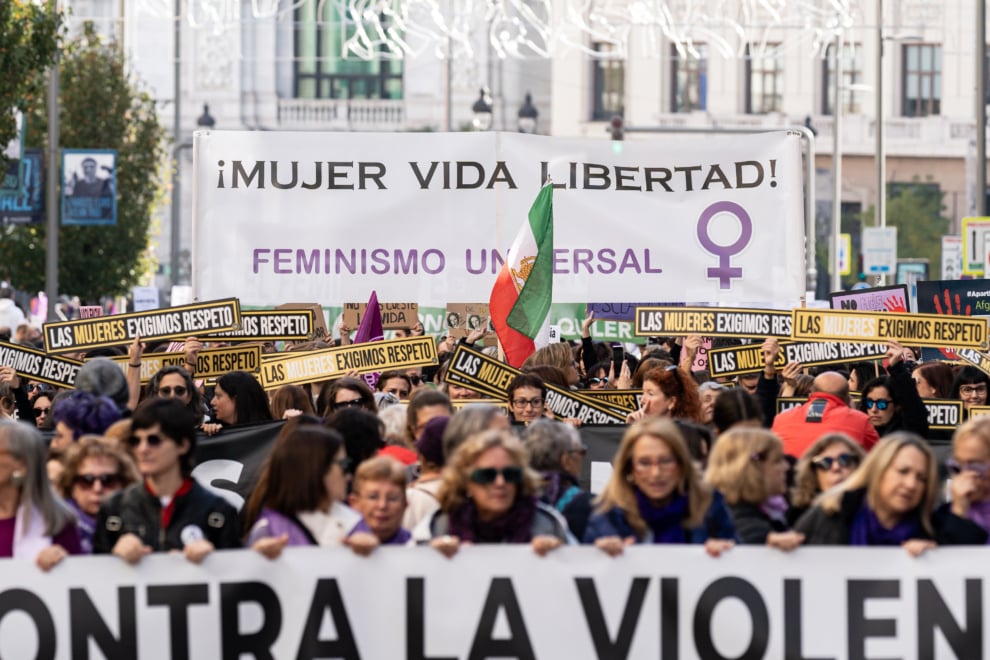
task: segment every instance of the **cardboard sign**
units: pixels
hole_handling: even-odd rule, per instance
[[[83,364],[81,361],[49,355],[39,350],[5,342],[0,342],[0,366],[13,367],[19,377],[26,379],[34,380],[55,386],[72,388],[79,369]]]
[[[791,337],[791,313],[783,311],[701,307],[637,307],[634,334],[639,337],[660,336],[685,336],[695,334],[708,336],[764,339],[768,337]]]
[[[505,401],[507,396],[506,389],[509,383],[514,377],[522,372],[491,357],[462,345],[458,345],[453,353],[447,373],[448,381],[461,384],[474,390]],[[559,418],[575,418],[581,420],[582,424],[625,424],[625,415],[615,411],[610,407],[579,394],[546,384],[546,406]]]
[[[142,341],[154,341],[170,339],[184,339],[191,336],[199,336],[212,331],[232,330],[241,321],[238,299],[227,299],[145,312],[138,312],[70,321],[46,323],[42,326],[47,352],[56,354],[131,343],[135,337],[140,337]]]
[[[418,303],[380,303],[382,328],[386,330],[393,330],[414,327],[418,322]],[[344,325],[352,330],[356,330],[365,314],[367,309],[367,303],[344,303],[342,320]]]
[[[235,370],[257,373],[260,369],[262,357],[261,346],[251,345],[202,350],[198,353],[195,377],[205,379],[214,378]],[[167,366],[177,366],[184,367],[185,355],[182,351],[168,353],[147,353],[142,356],[141,365],[141,383],[147,383],[161,369]],[[112,358],[127,375],[129,360],[126,356]]]
[[[449,336],[458,339],[466,337],[473,331],[481,327],[483,323],[488,323],[487,331],[481,341],[483,345],[489,346],[496,344],[497,338],[491,324],[488,304],[478,303],[447,303],[445,323]]]
[[[929,430],[953,430],[963,421],[963,405],[960,400],[944,399],[922,399],[927,409]],[[975,406],[970,408],[970,417],[973,416]]]
[[[452,399],[451,404],[455,411],[457,411],[472,405],[485,405],[494,406],[502,410],[507,414],[509,410],[508,402],[504,400],[477,398],[472,399]]]
[[[355,371],[359,374],[388,371],[393,369],[436,365],[438,361],[435,342],[431,336],[424,336],[358,344],[313,351],[290,352],[264,355],[260,381],[265,389],[274,389],[287,384],[305,384],[340,377],[350,371]]]
[[[886,312],[909,312],[907,285],[901,284],[892,286],[828,293],[829,306],[833,309]]]
[[[585,397],[601,402],[619,411],[623,411],[627,414],[635,411],[640,408],[640,402],[642,395],[642,390],[631,389],[629,390],[601,389],[599,390],[581,390],[580,394]]]
[[[594,313],[595,320],[606,320],[629,321],[635,320],[637,307],[653,307],[660,306],[660,303],[588,303],[586,307],[586,313]]]
[[[100,317],[104,315],[104,311],[103,306],[97,305],[95,306],[81,306],[79,309],[79,318],[83,319]]]
[[[245,341],[258,342],[288,340],[307,340],[316,335],[315,313],[313,309],[285,309],[283,310],[245,310],[241,312],[241,319],[238,329],[226,332],[215,333],[202,337],[202,339],[220,339],[231,342],[240,342]],[[322,311],[320,317],[322,321]]]
[[[708,350],[708,370],[712,377],[725,377],[762,372],[765,366],[762,350],[762,344],[748,344],[748,345],[713,348]],[[774,363],[777,369],[783,368],[787,362],[782,351],[780,351]]]
[[[794,339],[875,342],[897,341],[911,346],[945,346],[985,348],[987,343],[987,318],[918,314],[862,312],[846,310],[794,309],[792,326]]]

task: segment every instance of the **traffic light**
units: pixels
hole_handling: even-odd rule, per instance
[[[611,133],[611,139],[614,141],[620,141],[624,139],[624,121],[621,115],[614,115],[611,119],[609,129]]]

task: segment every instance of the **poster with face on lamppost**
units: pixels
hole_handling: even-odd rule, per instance
[[[116,166],[117,152],[113,150],[79,150],[65,149],[62,153],[63,186],[62,191],[62,225],[116,225],[117,206],[116,191]]]

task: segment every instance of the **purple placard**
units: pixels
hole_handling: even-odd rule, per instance
[[[828,297],[831,309],[885,312],[908,312],[908,302],[907,286],[902,284],[891,286],[830,293]]]
[[[586,313],[594,312],[595,320],[606,320],[633,321],[635,317],[635,308],[638,306],[659,306],[663,303],[588,303],[586,306]]]

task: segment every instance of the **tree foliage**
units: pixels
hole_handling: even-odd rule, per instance
[[[59,282],[61,291],[79,296],[85,301],[95,301],[105,295],[123,295],[149,270],[148,238],[153,212],[162,195],[162,173],[166,160],[166,133],[157,116],[153,99],[126,72],[124,59],[117,43],[103,41],[92,24],[86,23],[81,36],[68,44],[60,59],[60,146],[64,148],[117,150],[117,224],[113,226],[59,226]],[[27,290],[40,290],[44,288],[46,226],[42,225],[17,225],[6,229],[0,244],[0,276]],[[44,103],[32,106],[28,145],[44,145],[47,131]]]
[[[929,262],[929,272],[936,275],[941,272],[941,237],[949,233],[950,221],[942,215],[943,195],[937,184],[916,181],[912,183],[891,185],[886,211],[888,225],[897,227],[898,258],[927,258]]]
[[[43,86],[38,83],[43,80],[42,74],[54,63],[60,40],[61,14],[56,13],[50,5],[39,5],[29,0],[0,0],[0,147],[6,145],[17,136],[17,128],[12,109],[26,110],[42,96]],[[0,172],[6,165],[4,156],[0,154]]]

